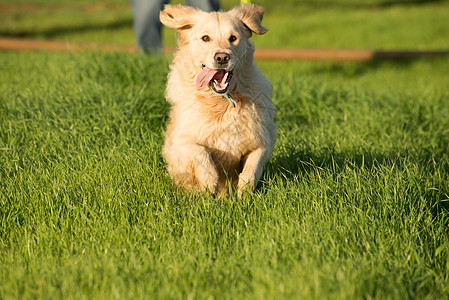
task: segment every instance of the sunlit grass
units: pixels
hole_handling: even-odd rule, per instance
[[[170,58],[125,54],[84,53],[0,52],[0,299],[146,299],[150,298],[299,299],[443,299],[449,297],[449,204],[449,59],[385,61],[361,63],[311,62],[258,62],[259,66],[272,82],[279,129],[277,144],[257,190],[240,198],[216,199],[211,196],[179,193],[167,175],[161,153],[169,106],[163,97]],[[311,1],[299,4],[295,1],[274,2],[260,1],[268,10],[264,21],[271,30],[267,35],[255,38],[258,46],[289,47],[408,48],[419,49],[446,48],[448,2],[416,3],[377,1]],[[19,9],[0,12],[0,31],[3,36],[134,44],[130,3],[119,1],[6,1],[5,5],[37,3],[38,11]],[[166,44],[174,44],[176,36],[168,29],[165,34]],[[222,2],[225,8],[237,3],[228,0]]]
[[[443,298],[448,296],[448,226],[449,135],[447,77],[439,76],[449,68],[449,60],[418,61],[403,63],[259,63],[274,84],[274,102],[278,109],[279,137],[276,148],[257,191],[242,198],[217,199],[178,192],[167,176],[160,152],[168,107],[163,95],[169,60],[124,54],[88,54],[2,53],[0,57],[0,191],[0,297],[5,298],[148,298],[293,298]]]

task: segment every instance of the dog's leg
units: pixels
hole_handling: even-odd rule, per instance
[[[187,189],[190,185],[194,186],[196,185],[202,190],[208,189],[211,193],[216,193],[218,189],[219,177],[216,166],[212,159],[210,152],[203,146],[192,144],[184,145],[176,149],[171,153],[175,153],[176,159],[178,162],[177,168],[173,168],[173,177],[178,184],[183,184]],[[188,185],[188,181],[192,182]],[[188,180],[187,180],[188,177],[192,180]]]
[[[240,196],[246,187],[249,189],[254,190],[262,174],[264,166],[267,161],[268,153],[267,149],[263,148],[257,148],[248,154],[244,159],[245,159],[242,171],[239,175],[238,188],[238,192]]]

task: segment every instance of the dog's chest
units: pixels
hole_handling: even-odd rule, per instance
[[[262,121],[262,118],[259,111],[254,104],[250,103],[229,109],[218,118],[213,120],[209,120],[204,126],[209,129],[201,142],[205,146],[212,152],[214,158],[225,163],[238,162],[242,157],[253,150],[262,146],[265,142],[265,126]]]

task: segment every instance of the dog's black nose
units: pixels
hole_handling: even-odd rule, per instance
[[[227,53],[221,52],[217,52],[214,56],[215,61],[220,64],[227,64],[230,59],[230,55]]]

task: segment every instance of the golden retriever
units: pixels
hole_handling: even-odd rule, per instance
[[[260,35],[269,31],[261,24],[264,12],[262,7],[250,4],[237,7],[227,12],[215,12],[207,13],[193,8],[180,5],[166,5],[160,13],[160,20],[164,25],[174,29],[179,33],[178,48],[171,65],[167,83],[166,96],[171,105],[170,118],[166,131],[163,153],[170,175],[177,184],[189,190],[209,191],[213,193],[230,191],[230,186],[240,194],[246,189],[255,189],[264,167],[272,153],[276,138],[275,108],[271,100],[272,86],[253,61],[254,43],[249,39],[253,32]]]

